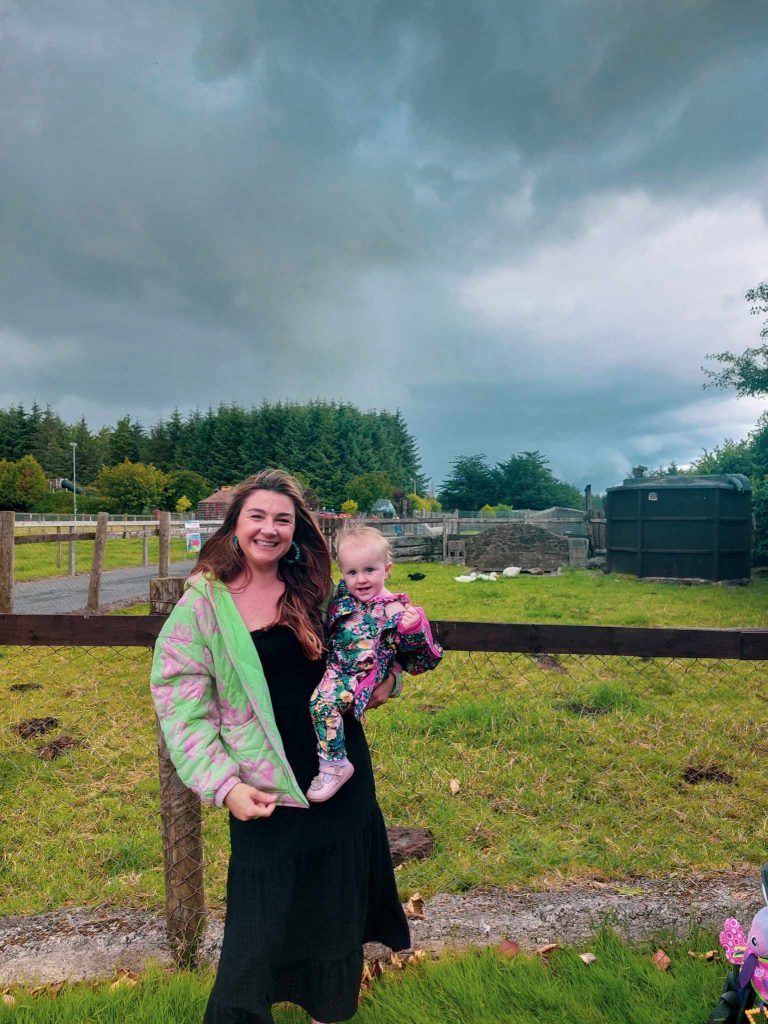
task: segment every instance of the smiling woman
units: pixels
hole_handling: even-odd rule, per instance
[[[309,806],[305,794],[316,771],[315,737],[309,713],[309,698],[324,673],[323,620],[331,590],[330,553],[295,480],[280,470],[264,470],[237,487],[224,524],[205,545],[185,592],[158,637],[152,674],[152,693],[169,751],[180,778],[206,802],[229,808],[231,849],[226,926],[219,968],[204,1024],[273,1024],[272,1003],[289,1000],[305,1008],[317,1023],[347,1020],[355,1011],[362,970],[362,945],[377,940],[397,950],[410,945],[408,927],[398,898],[383,818],[376,802],[370,758],[361,723],[352,717],[346,732],[348,755],[355,767],[354,776],[334,800]],[[380,704],[391,692],[392,678],[384,681]]]

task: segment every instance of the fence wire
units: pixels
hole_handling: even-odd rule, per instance
[[[564,877],[606,878],[657,875],[764,861],[768,822],[764,766],[768,757],[768,662],[452,651],[436,672],[406,679],[405,695],[368,714],[366,723],[379,799],[389,827],[420,828],[422,857],[397,866],[401,895],[462,891],[474,885],[540,885]],[[165,899],[156,727],[148,686],[151,652],[143,647],[0,647],[0,914],[36,913],[71,905],[161,907]],[[208,907],[223,907],[228,846],[226,812],[203,808],[203,867],[194,858],[194,807],[183,791],[172,804],[164,832],[182,880],[177,892],[179,906],[194,900],[204,879]]]

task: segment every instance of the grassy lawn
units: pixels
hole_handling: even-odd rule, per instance
[[[436,853],[398,871],[401,894],[461,891],[479,883],[541,887],[563,878],[655,876],[765,861],[768,826],[763,767],[768,754],[768,726],[762,713],[768,673],[767,664],[563,656],[552,660],[516,655],[451,652],[437,672],[407,680],[406,696],[369,715],[367,725],[380,801],[389,825],[425,825],[436,835]],[[145,649],[0,649],[0,913],[23,913],[104,903],[154,907],[162,905],[162,860],[158,822],[154,719],[147,684],[150,655]],[[396,566],[391,585],[404,588],[436,618],[530,621],[571,621],[658,625],[765,626],[768,580],[746,588],[666,586],[584,573],[464,585],[453,582],[453,567]],[[205,811],[206,890],[211,905],[223,906],[227,845],[225,812]],[[44,736],[23,739],[12,728],[23,719],[54,716],[61,724]],[[38,748],[65,733],[77,744],[53,761],[41,758]],[[427,572],[427,579],[412,584],[405,576],[415,570]],[[19,684],[38,684],[40,689],[10,690]]]
[[[727,971],[723,963],[708,963],[689,957],[687,952],[715,948],[714,937],[685,944],[664,945],[673,962],[667,973],[652,966],[653,947],[630,948],[607,931],[582,948],[555,950],[547,966],[537,957],[504,958],[491,949],[422,962],[399,971],[390,970],[363,995],[355,1024],[431,1024],[551,1024],[575,1020],[583,1024],[657,1024],[661,1020],[684,1024],[701,1024],[716,1003]],[[9,992],[16,1005],[0,1004],[0,1024],[149,1024],[196,1024],[201,1020],[211,981],[210,975],[179,972],[169,975],[156,970],[144,978],[120,983],[65,986],[58,995],[32,995],[19,988]],[[305,1024],[307,1016],[296,1007],[282,1006],[275,1009],[276,1024]],[[588,967],[578,956],[587,949],[597,958]]]
[[[61,565],[57,566],[57,543],[17,544],[14,551],[14,577],[17,582],[54,576],[64,576],[68,574],[68,543],[62,543]],[[110,569],[142,565],[142,539],[108,540],[105,547],[104,568]],[[94,541],[77,541],[76,546],[76,572],[90,572],[93,556]],[[182,538],[171,539],[171,560],[180,560],[184,558],[185,542]],[[148,538],[149,563],[157,565],[159,554],[159,538]]]

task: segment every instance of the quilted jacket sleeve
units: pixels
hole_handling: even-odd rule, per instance
[[[220,737],[220,709],[217,697],[213,657],[201,634],[192,611],[182,598],[164,625],[156,643],[151,676],[151,691],[157,714],[170,756],[182,782],[196,793],[204,803],[221,806],[228,792],[239,782],[238,767],[225,748]]]
[[[407,630],[401,628],[398,622],[397,661],[407,673],[414,675],[422,673],[436,668],[442,658],[444,653],[441,647],[433,638],[430,624],[422,608],[415,608],[419,613],[419,622]]]

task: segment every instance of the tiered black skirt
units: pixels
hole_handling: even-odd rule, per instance
[[[205,1024],[273,1024],[271,1004],[284,1001],[296,1003],[321,1022],[340,1022],[354,1016],[362,972],[362,943],[376,940],[396,950],[410,946],[408,926],[399,901],[384,823],[377,804],[369,753],[361,725],[350,716],[345,716],[347,754],[355,767],[355,776],[329,801],[306,809],[278,808],[269,819],[240,822],[230,816],[231,853],[227,889],[227,916],[219,970],[205,1017]],[[323,672],[322,662],[307,662],[293,633],[286,626],[253,633],[270,689],[276,719],[287,755],[301,788],[306,790],[317,769],[316,742],[308,711],[308,699]]]

